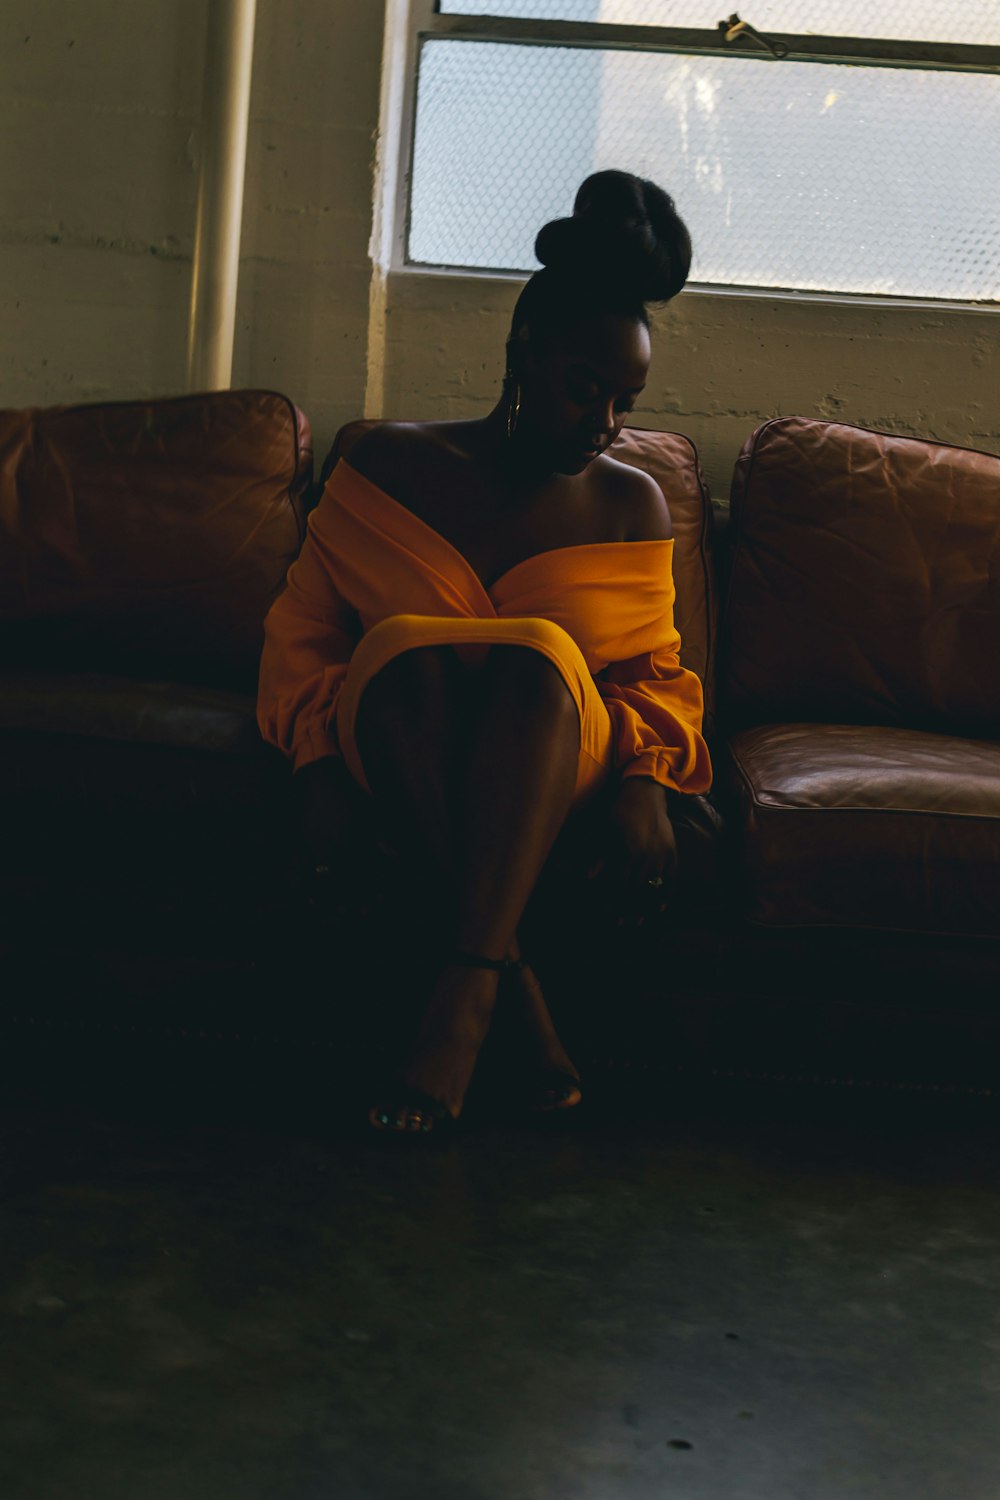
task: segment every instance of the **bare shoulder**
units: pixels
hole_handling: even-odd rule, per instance
[[[627,541],[670,539],[673,535],[671,516],[664,494],[655,480],[644,471],[630,464],[605,456],[605,476],[609,497],[627,518]]]
[[[360,474],[391,494],[412,469],[415,458],[425,452],[431,441],[427,429],[431,424],[396,421],[385,421],[377,424],[362,435],[345,456],[348,464]]]

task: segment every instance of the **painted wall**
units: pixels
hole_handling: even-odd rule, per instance
[[[381,67],[382,17],[378,0],[258,0],[233,384],[277,388],[292,397],[311,419],[318,455],[322,455],[338,427],[361,412],[366,381],[373,184]]]
[[[1000,314],[704,293],[687,290],[655,318],[652,376],[632,419],[635,425],[683,432],[696,443],[713,496],[725,498],[739,446],[756,425],[774,415],[804,414],[1000,452]],[[462,417],[483,414],[498,396],[509,317],[521,282],[512,278],[460,278],[414,273],[389,277],[385,409],[393,415]]]
[[[205,16],[202,0],[7,0],[0,9],[0,309],[3,331],[0,404],[15,406],[171,394],[183,391]],[[498,392],[506,330],[518,280],[399,273],[376,283],[380,316],[370,319],[372,209],[384,15],[380,0],[259,0],[233,383],[282,389],[308,413],[321,454],[341,423],[369,406],[370,414],[467,416],[482,413]],[[803,412],[1000,451],[999,314],[703,294],[687,291],[657,319],[654,371],[636,422],[688,432],[699,448],[713,493],[723,496],[738,448],[752,427],[773,414]]]
[[[6,0],[0,8],[0,302],[3,329],[0,368],[0,404],[18,407],[172,391],[182,389],[195,203],[195,154],[204,34],[204,6],[197,0],[145,0],[142,5],[98,0]]]
[[[202,0],[7,0],[0,11],[0,311],[3,329],[0,405],[19,406],[175,394],[184,390],[206,6]],[[365,384],[374,141],[378,122],[382,19],[377,0],[258,0],[233,384],[282,389],[307,411],[321,441],[361,408]]]

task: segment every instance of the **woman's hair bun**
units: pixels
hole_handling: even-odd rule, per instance
[[[640,303],[665,301],[677,294],[686,283],[692,255],[690,236],[669,195],[652,182],[622,171],[606,170],[587,177],[576,195],[572,217],[554,220],[542,227],[535,241],[535,255],[549,271],[581,281],[608,277],[624,298]]]

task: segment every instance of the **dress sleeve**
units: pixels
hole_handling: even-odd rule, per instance
[[[311,529],[297,561],[290,567],[285,591],[273,604],[264,622],[265,638],[258,685],[257,720],[263,738],[291,758],[295,772],[312,761],[340,753],[335,721],[336,704],[354,647],[362,632],[359,617],[340,595],[325,560],[323,546]]]
[[[704,707],[702,685],[697,675],[679,664],[680,636],[671,624],[669,633],[658,648],[611,664],[595,679],[612,721],[615,765],[623,778],[637,775],[650,777],[666,787],[689,793],[704,793],[712,784],[712,769],[708,748],[701,734]]]

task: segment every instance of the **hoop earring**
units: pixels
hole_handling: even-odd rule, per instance
[[[513,392],[508,395],[508,403],[506,425],[506,436],[508,440],[512,439],[516,430],[521,404],[521,395],[519,382],[514,381]]]

